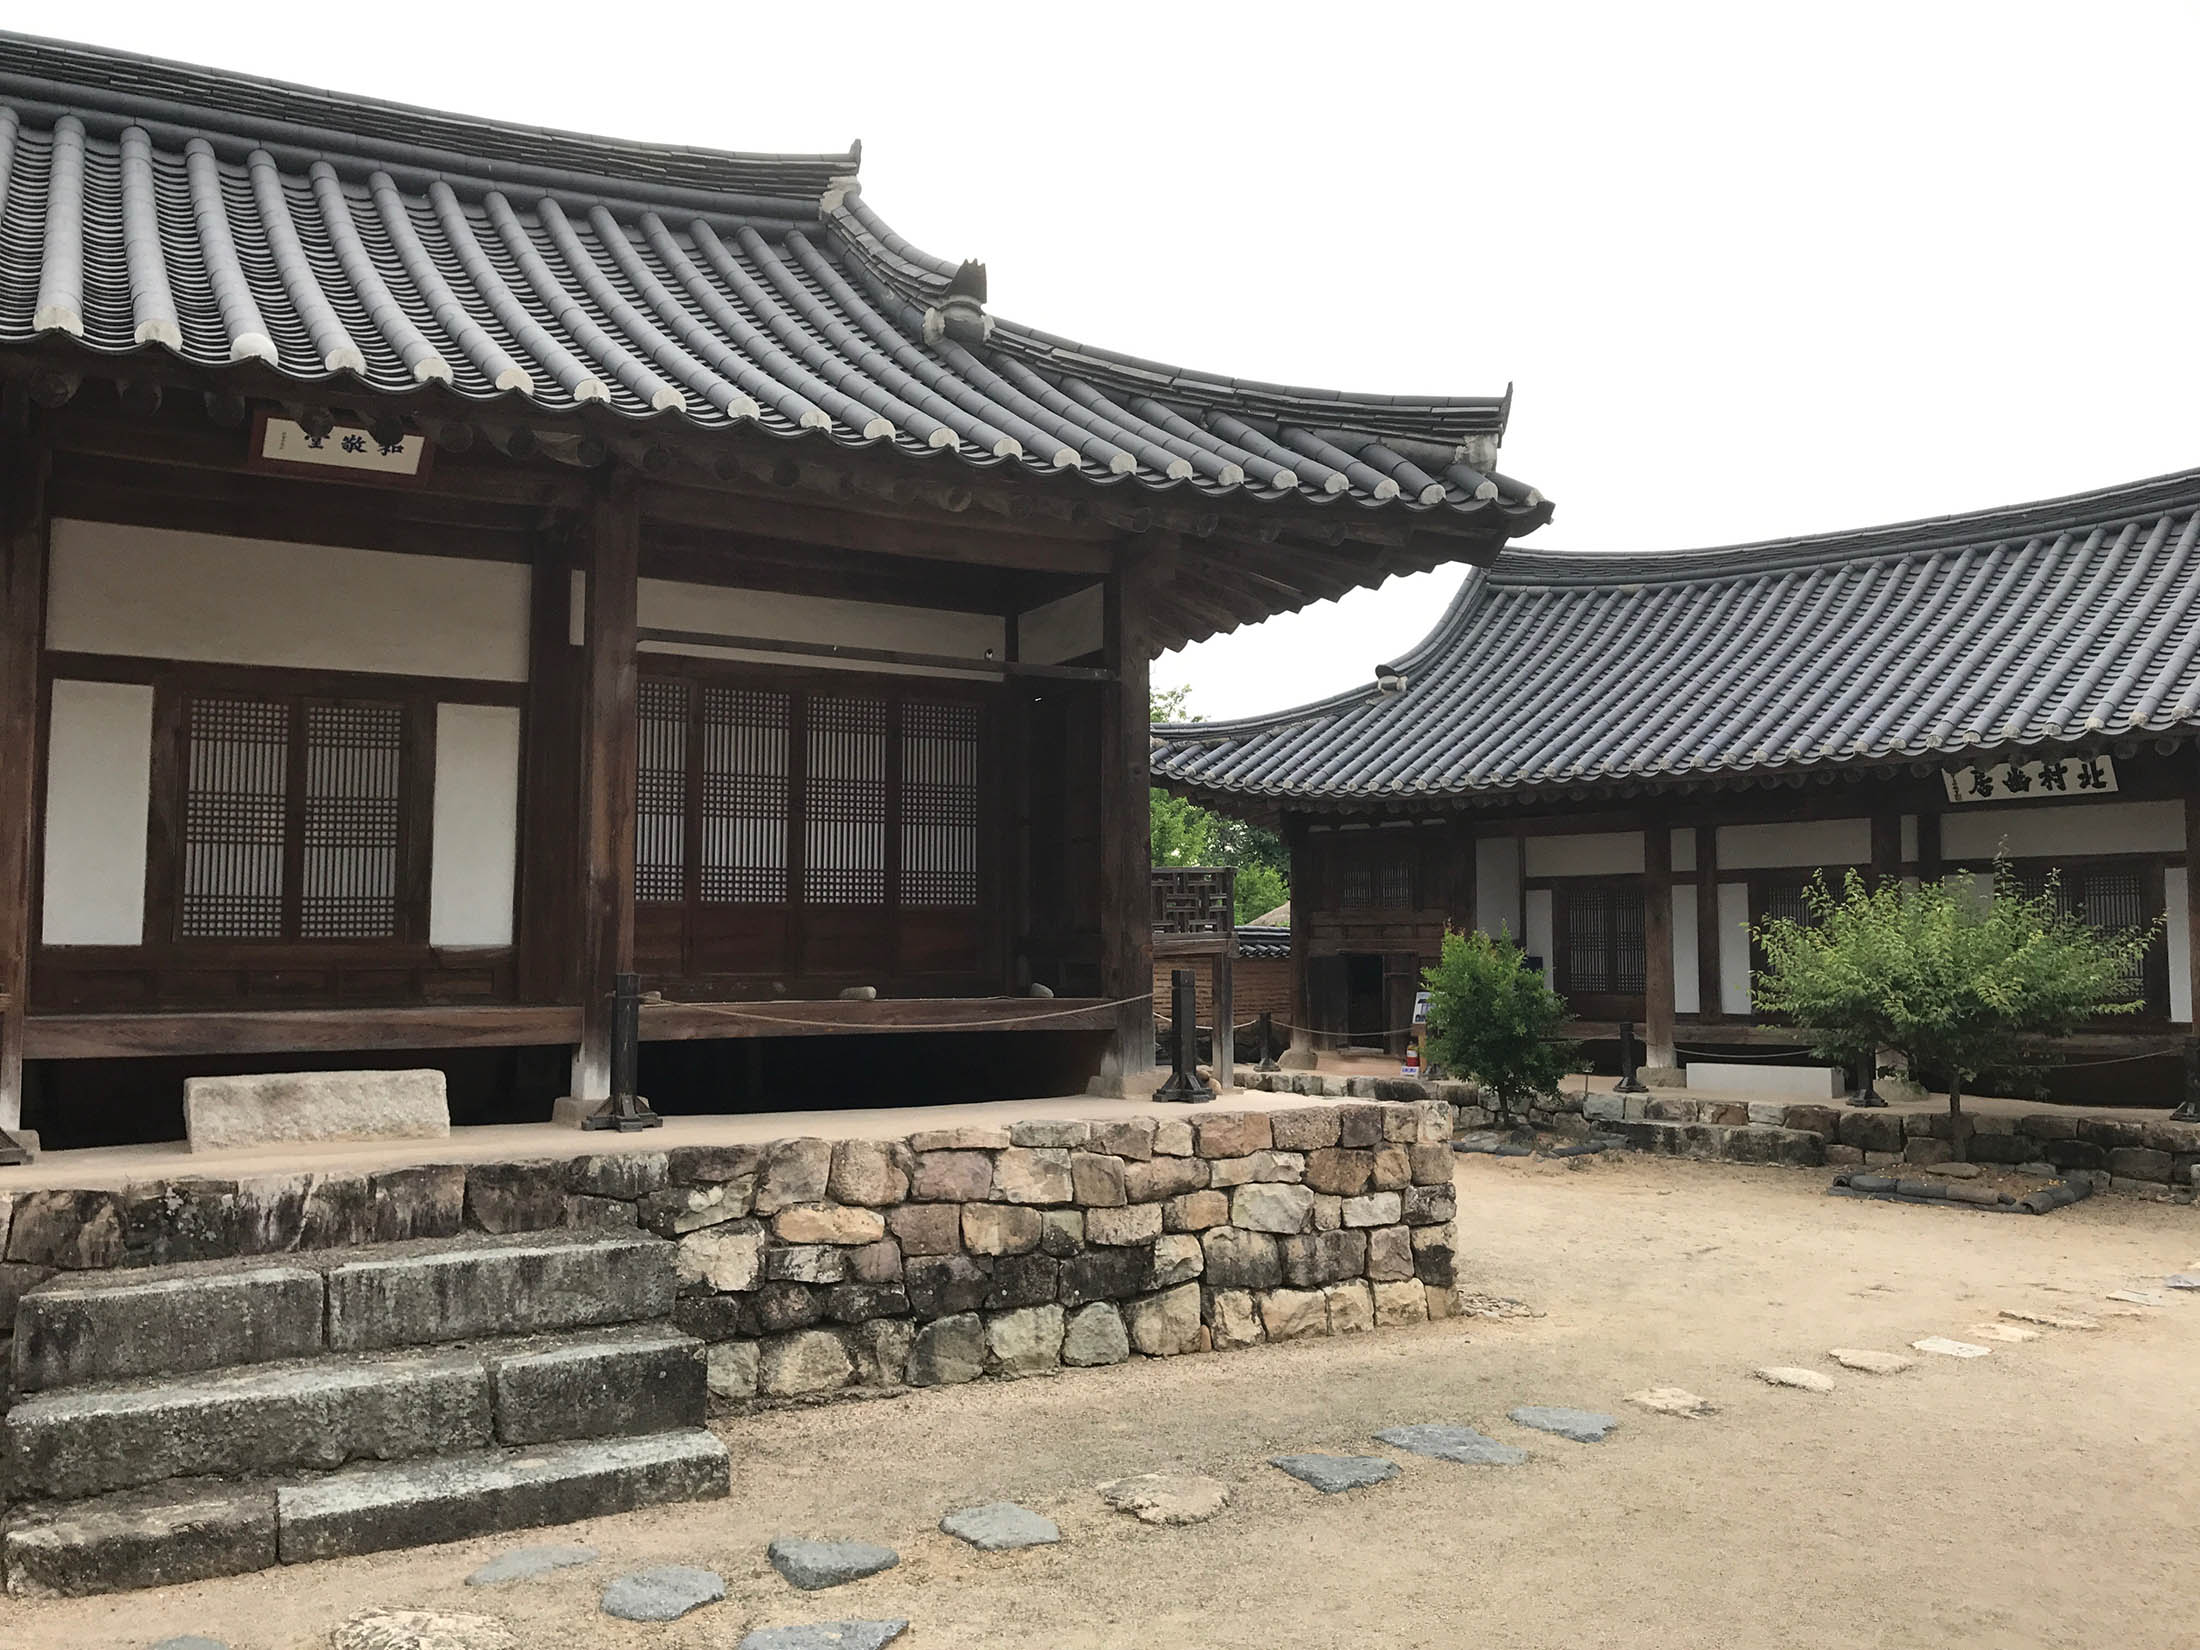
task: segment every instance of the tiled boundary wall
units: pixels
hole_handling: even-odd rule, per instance
[[[1350,1103],[1248,1113],[1215,1108],[1105,1122],[1033,1121],[874,1140],[824,1138],[244,1181],[190,1178],[114,1191],[0,1192],[0,1324],[12,1324],[16,1297],[55,1272],[288,1253],[398,1240],[581,1227],[641,1227],[679,1244],[676,1324],[709,1343],[710,1384],[720,1399],[809,1397],[848,1387],[917,1386],[1234,1347],[1450,1316],[1454,1295],[1453,1120],[1449,1104],[1422,1096],[1410,1104]]]
[[[1601,1135],[1648,1153],[1800,1167],[1928,1165],[1951,1158],[1951,1121],[1946,1112],[1753,1102],[1656,1092],[1635,1096],[1598,1093],[1549,1096],[1515,1113],[1492,1108],[1473,1084],[1280,1072],[1242,1074],[1242,1083],[1269,1091],[1319,1095],[1361,1095],[1396,1102],[1419,1096],[1447,1101],[1464,1131],[1525,1125],[1575,1139]],[[2200,1125],[2089,1117],[2076,1108],[2047,1107],[2014,1115],[1968,1114],[1967,1159],[2046,1177],[2088,1180],[2094,1190],[2182,1203],[2195,1202],[2200,1155]]]

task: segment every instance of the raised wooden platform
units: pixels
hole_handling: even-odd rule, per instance
[[[581,1039],[581,1009],[567,1006],[477,1005],[472,1006],[253,1010],[31,1016],[26,1023],[25,1058],[59,1060],[222,1054],[546,1046],[572,1045]],[[1115,1009],[1104,999],[973,998],[644,1004],[640,1025],[644,1041],[936,1032],[1113,1030]]]

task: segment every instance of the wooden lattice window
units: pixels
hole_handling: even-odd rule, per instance
[[[887,899],[888,781],[887,705],[882,699],[817,695],[808,700],[805,784],[805,899],[812,904],[845,905],[883,904]]]
[[[685,899],[690,686],[682,681],[650,678],[639,683],[637,700],[638,730],[635,897],[641,903],[678,904]]]
[[[702,694],[700,899],[707,904],[782,904],[788,899],[789,756],[789,696],[782,692],[711,687]]]
[[[1413,904],[1413,869],[1409,849],[1386,843],[1382,844],[1356,844],[1342,851],[1343,856],[1339,869],[1339,904],[1346,909],[1409,910]]]
[[[177,940],[387,941],[407,937],[425,893],[407,879],[415,707],[392,701],[208,692],[183,695],[174,807],[173,934]]]
[[[194,699],[188,710],[177,928],[178,938],[279,938],[283,935],[292,710],[285,702],[211,696]]]
[[[1639,995],[1645,990],[1644,906],[1641,888],[1635,884],[1583,882],[1564,887],[1560,903],[1563,913],[1560,989],[1568,995]]]
[[[2097,933],[2116,936],[2149,926],[2161,908],[2155,889],[2159,873],[2137,864],[2108,862],[2051,868],[2040,864],[2012,868],[2015,879],[2024,892],[2036,898],[2046,893],[2052,876],[2059,914],[2076,917]],[[2160,1012],[2166,1012],[2166,974],[2161,991],[2154,989],[2153,976],[2164,974],[2165,940],[2158,936],[2135,970],[2122,981],[2122,990]]]
[[[979,775],[980,717],[974,704],[908,702],[902,708],[900,752],[901,818],[901,902],[909,905],[974,907],[978,902]]]

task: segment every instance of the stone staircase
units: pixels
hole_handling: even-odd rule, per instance
[[[397,1243],[263,1261],[201,1263],[54,1280],[22,1296],[14,1325],[13,1401],[4,1418],[6,1518],[0,1544],[9,1593],[86,1594],[174,1583],[726,1495],[730,1462],[706,1428],[703,1344],[671,1328],[675,1246],[640,1234],[548,1234]]]

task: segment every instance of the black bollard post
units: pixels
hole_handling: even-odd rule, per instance
[[[1620,1078],[1612,1092],[1623,1094],[1641,1094],[1649,1091],[1639,1078],[1640,1055],[1633,1023],[1627,1022],[1620,1026]]]
[[[638,1094],[639,991],[638,976],[632,972],[615,975],[611,1033],[610,1062],[611,1096],[600,1109],[582,1121],[583,1130],[613,1130],[631,1132],[662,1126],[663,1119]]]
[[[2200,1123],[2200,1039],[2187,1039],[2184,1045],[2184,1100],[2170,1115],[2169,1120],[2187,1123]]]
[[[1153,1096],[1157,1102],[1195,1104],[1209,1103],[1213,1098],[1212,1089],[1199,1077],[1196,1064],[1197,1042],[1195,976],[1191,969],[1172,970],[1172,1019],[1174,1035],[1172,1072]]]
[[[1257,1070],[1264,1072],[1273,1072],[1280,1069],[1275,1054],[1275,1045],[1272,1013],[1263,1011],[1258,1017],[1259,1059]]]

